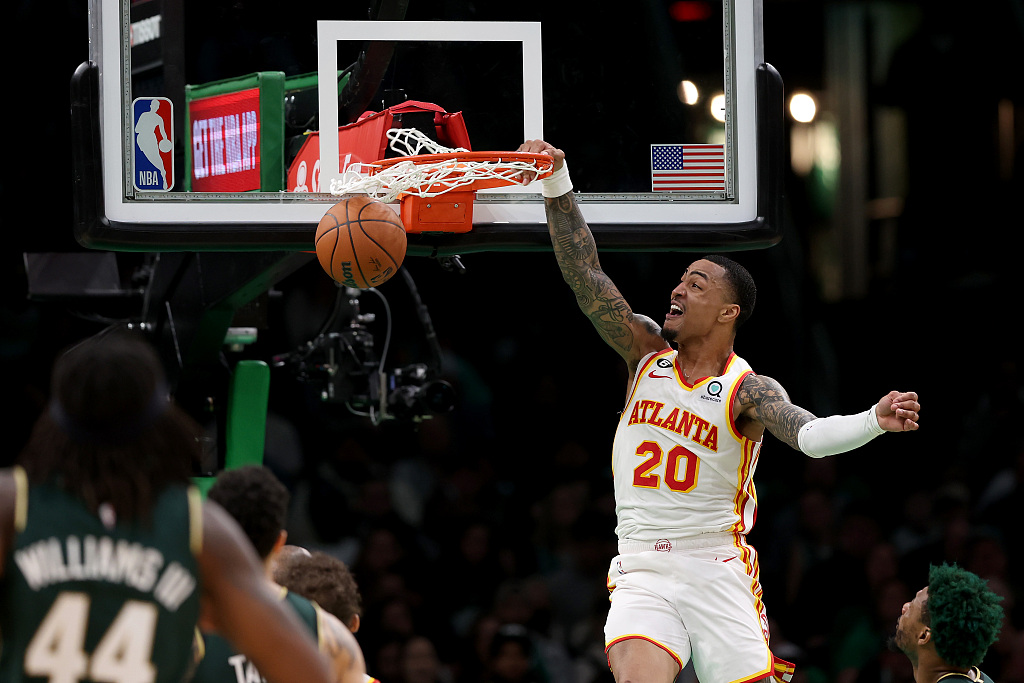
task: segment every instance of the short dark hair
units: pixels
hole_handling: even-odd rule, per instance
[[[1002,598],[989,589],[986,581],[971,572],[953,565],[930,566],[927,601],[922,612],[922,622],[931,629],[937,654],[949,665],[960,668],[976,667],[982,662],[988,649],[998,636],[1003,620],[1003,609],[1000,604]]]
[[[296,553],[275,570],[274,578],[276,582],[291,591],[316,603],[348,626],[353,616],[361,614],[361,597],[355,580],[348,566],[340,560],[323,552],[314,551],[309,554]]]
[[[746,268],[728,257],[712,254],[702,258],[716,264],[725,270],[727,283],[731,290],[733,302],[739,305],[740,309],[735,325],[737,329],[750,317],[754,309],[756,301],[756,286],[752,277]]]
[[[262,559],[267,558],[278,539],[285,525],[290,495],[287,489],[267,467],[259,465],[246,465],[222,471],[216,478],[208,493],[208,498],[221,506],[236,520]]]
[[[147,517],[160,493],[170,484],[188,485],[201,453],[199,437],[203,434],[201,426],[173,403],[161,359],[149,341],[139,333],[123,328],[111,328],[77,343],[59,355],[52,369],[50,403],[37,420],[19,459],[32,483],[50,482],[80,499],[94,512],[104,503],[110,504],[118,515],[127,519]]]

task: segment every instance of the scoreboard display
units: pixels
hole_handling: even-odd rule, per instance
[[[259,72],[245,76],[197,86],[186,86],[185,98],[186,104],[185,146],[186,172],[185,185],[187,191],[219,192],[279,191],[284,189],[284,100],[285,78],[283,72]]]

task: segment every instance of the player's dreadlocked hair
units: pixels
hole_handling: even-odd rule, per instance
[[[267,467],[259,465],[247,465],[226,470],[219,474],[208,492],[207,497],[221,506],[236,520],[262,559],[267,558],[285,526],[290,495],[287,489]]]
[[[735,328],[738,329],[752,314],[756,301],[756,287],[752,277],[745,267],[729,258],[718,255],[707,255],[702,258],[722,267],[726,272],[727,280],[733,294],[735,301],[740,307],[740,312],[736,320]]]
[[[931,566],[929,573],[928,596],[922,615],[922,622],[931,628],[937,654],[951,666],[962,668],[979,666],[992,642],[996,640],[1002,624],[1003,610],[1000,604],[1002,598],[989,589],[986,581],[971,572],[952,565]]]
[[[308,555],[297,554],[281,564],[274,574],[275,581],[289,590],[316,603],[342,621],[345,625],[349,625],[353,616],[361,614],[361,598],[355,580],[346,564],[339,560],[322,552],[313,552]]]
[[[48,482],[80,498],[94,512],[103,504],[111,505],[120,518],[145,518],[163,489],[171,483],[186,484],[200,455],[201,427],[171,402],[163,368],[156,352],[144,338],[123,329],[114,328],[72,346],[58,357],[52,370],[50,403],[37,420],[19,460],[32,483]]]

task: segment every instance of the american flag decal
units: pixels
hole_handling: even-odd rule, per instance
[[[656,144],[651,146],[652,184],[652,192],[704,192],[725,191],[725,167],[724,144]]]

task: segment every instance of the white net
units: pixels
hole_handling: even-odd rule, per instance
[[[538,169],[536,162],[517,159],[505,160],[479,160],[453,158],[429,163],[416,163],[412,160],[403,160],[387,166],[360,163],[351,165],[340,179],[331,179],[331,193],[335,195],[366,194],[385,203],[392,202],[401,194],[429,197],[440,195],[481,180],[493,180],[509,185],[521,183],[523,172],[537,173]],[[402,128],[385,131],[392,149],[402,157],[428,154],[469,153],[469,149],[444,147],[415,128]]]

